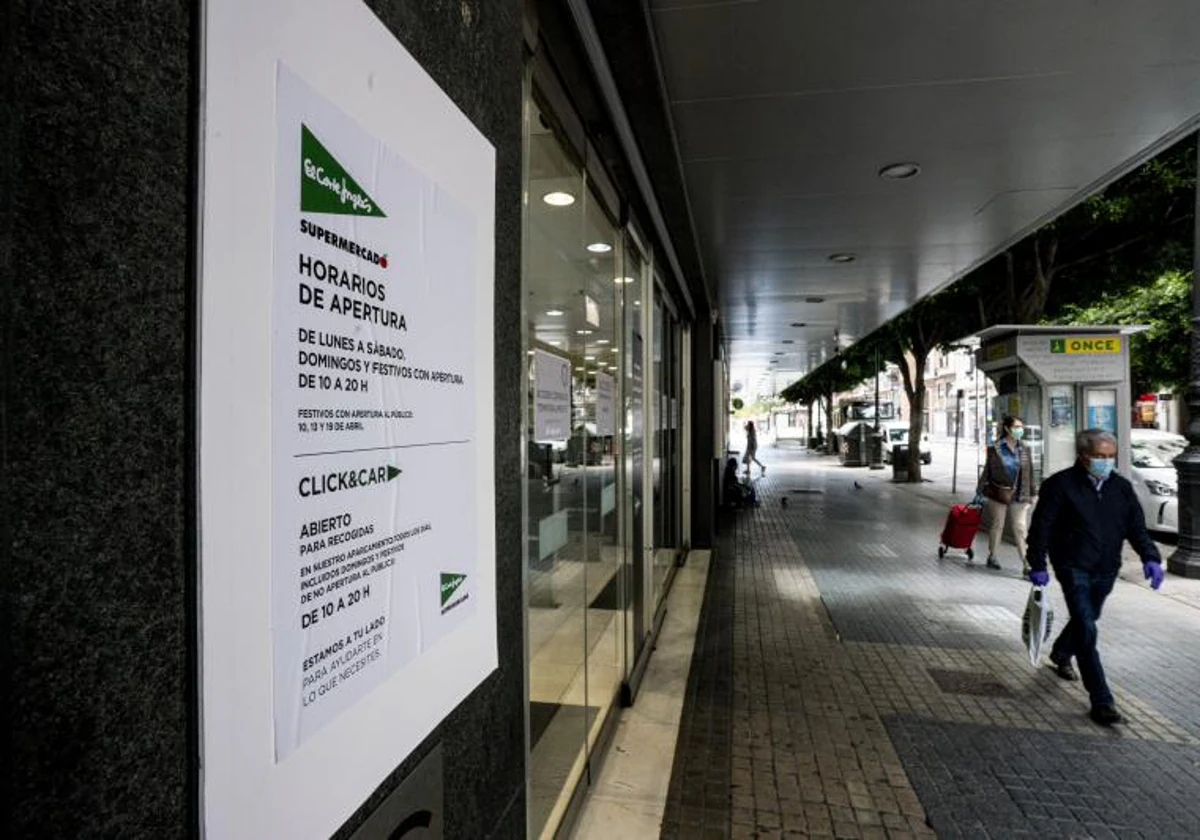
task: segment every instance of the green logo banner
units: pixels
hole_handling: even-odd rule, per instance
[[[301,210],[307,212],[379,217],[387,217],[383,211],[324,146],[306,125],[301,125]]]
[[[441,606],[445,607],[465,581],[467,575],[452,573],[441,573]]]

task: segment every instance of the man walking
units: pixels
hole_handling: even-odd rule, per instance
[[[1054,644],[1049,657],[1059,677],[1070,681],[1077,678],[1070,659],[1075,658],[1091,703],[1090,717],[1098,724],[1108,726],[1122,721],[1105,678],[1097,648],[1097,620],[1120,571],[1122,544],[1127,538],[1142,559],[1144,575],[1157,590],[1164,579],[1161,558],[1146,529],[1144,517],[1130,481],[1113,472],[1117,449],[1116,438],[1106,430],[1090,429],[1077,436],[1077,463],[1043,481],[1028,540],[1029,580],[1041,587],[1048,584],[1047,554],[1062,587],[1071,619]]]

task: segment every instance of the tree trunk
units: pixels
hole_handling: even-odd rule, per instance
[[[908,483],[918,483],[922,482],[920,450],[925,399],[924,374],[928,351],[923,349],[913,349],[911,355],[913,367],[910,372],[908,357],[902,351],[902,362],[900,366],[905,390],[909,400],[908,469]]]
[[[826,395],[826,401],[825,405],[826,419],[825,454],[837,454],[833,446],[834,437],[833,420],[834,411],[833,402],[834,393],[832,388],[829,388]]]

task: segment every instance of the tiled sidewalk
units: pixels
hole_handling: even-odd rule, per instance
[[[944,508],[904,489],[795,455],[768,463],[768,478],[758,484],[763,507],[740,514],[725,533],[713,567],[680,735],[663,837],[736,837],[1200,837],[1200,610],[1129,583],[1118,584],[1101,622],[1101,644],[1111,682],[1128,723],[1109,732],[1086,719],[1086,697],[1078,685],[1059,682],[1047,668],[1032,669],[1019,649],[1019,617],[1028,588],[1013,569],[1000,575],[952,555],[939,562],[935,550]]]

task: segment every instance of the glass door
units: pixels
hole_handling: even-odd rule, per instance
[[[585,415],[594,396],[588,387],[585,359],[590,331],[583,295],[588,280],[584,178],[578,160],[556,134],[546,113],[531,99],[527,103],[525,219],[523,289],[528,391],[525,483],[529,710],[529,824],[533,838],[559,823],[571,791],[584,776],[589,719],[586,686],[587,615],[589,539],[587,522],[589,445]]]
[[[532,96],[527,99],[525,219],[523,250],[523,309],[527,389],[525,482],[526,600],[529,745],[529,828],[531,837],[554,837],[577,787],[586,783],[589,757],[617,700],[631,657],[626,637],[633,629],[631,605],[641,604],[633,562],[643,541],[644,391],[641,306],[646,262],[638,251],[626,258],[624,237],[602,195],[613,195],[603,171],[588,172],[546,108]]]
[[[654,302],[653,343],[655,422],[655,443],[653,473],[654,501],[654,542],[653,547],[654,609],[665,594],[666,582],[680,546],[679,537],[681,528],[680,385],[680,325],[669,303],[656,283]]]
[[[585,192],[585,225],[586,277],[583,289],[586,327],[580,344],[583,354],[578,373],[581,393],[586,394],[578,424],[584,459],[583,527],[587,532],[585,574],[586,689],[589,749],[597,742],[604,720],[613,708],[624,674],[622,650],[622,615],[628,587],[621,573],[624,557],[618,502],[618,469],[621,445],[621,414],[618,403],[620,376],[620,301],[625,286],[634,284],[625,272],[618,232],[593,191]]]
[[[622,286],[624,332],[621,350],[623,375],[625,379],[624,396],[624,506],[625,526],[623,535],[625,576],[629,583],[629,597],[626,603],[626,676],[630,672],[643,646],[648,625],[648,596],[650,584],[642,558],[646,542],[645,523],[645,467],[646,423],[644,354],[645,350],[642,305],[643,292],[646,287],[647,264],[640,250],[631,237],[626,240],[626,275],[631,279]]]

